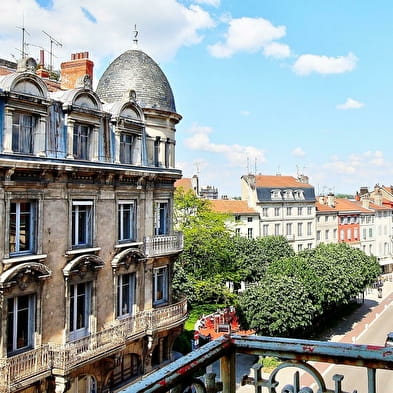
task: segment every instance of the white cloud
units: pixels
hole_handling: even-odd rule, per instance
[[[277,56],[282,57],[289,52],[289,47],[282,44],[272,45],[274,41],[286,36],[286,26],[275,26],[268,20],[261,18],[255,18],[243,17],[229,20],[229,27],[225,37],[225,41],[217,43],[208,47],[210,53],[215,57],[230,57],[237,52],[244,51],[242,52],[254,53],[262,50],[266,51],[266,56]]]
[[[297,147],[292,151],[292,155],[296,157],[303,157],[305,156],[305,152],[304,151],[301,147]]]
[[[264,47],[263,51],[264,55],[268,57],[281,58],[286,58],[288,57],[292,54],[288,45],[275,42],[272,42]]]
[[[198,4],[203,4],[210,5],[216,7],[218,7],[220,4],[220,0],[193,0]]]
[[[375,179],[379,178],[381,171],[386,171],[386,173],[390,173],[392,163],[386,161],[381,151],[369,151],[359,154],[351,154],[345,159],[340,159],[337,157],[332,157],[330,162],[325,164],[324,168],[332,170],[334,175],[355,175],[361,178],[366,178],[370,174]]]
[[[336,108],[342,110],[354,109],[358,109],[364,107],[364,104],[358,101],[351,98],[347,98],[346,102],[343,104],[337,105]]]
[[[211,142],[209,134],[213,133],[210,127],[205,127],[194,124],[193,127],[189,131],[192,135],[185,140],[186,147],[192,150],[199,150],[212,153],[220,154],[224,156],[232,166],[239,166],[244,167],[248,161],[251,162],[257,161],[258,163],[262,163],[266,161],[264,151],[251,146],[244,146],[236,144],[231,145],[221,144],[216,144]]]
[[[251,112],[247,110],[241,110],[240,113],[241,115],[247,117],[251,115]]]
[[[354,54],[350,53],[346,56],[332,57],[325,56],[321,56],[309,54],[302,55],[298,58],[293,66],[294,72],[300,75],[308,75],[312,73],[327,74],[337,74],[352,71],[356,66],[358,58]]]
[[[73,0],[54,0],[51,8],[41,8],[35,0],[17,0],[12,7],[4,1],[0,1],[0,14],[2,18],[2,32],[0,36],[0,57],[11,59],[11,53],[18,57],[18,51],[14,48],[20,48],[21,32],[14,26],[21,26],[24,19],[26,28],[30,35],[26,35],[27,42],[43,47],[48,50],[50,45],[49,38],[42,33],[43,29],[63,44],[61,48],[54,45],[54,64],[69,60],[71,53],[82,51],[89,51],[96,69],[105,66],[118,55],[132,47],[134,24],[139,32],[139,47],[148,53],[157,61],[170,60],[182,46],[198,44],[203,38],[203,30],[208,29],[214,26],[214,22],[210,15],[197,4],[186,6],[175,0],[150,0],[147,8],[145,0]],[[37,58],[39,54],[39,49],[31,45],[29,49],[30,55]]]

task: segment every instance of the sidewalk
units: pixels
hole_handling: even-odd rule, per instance
[[[326,331],[320,339],[330,341],[346,343],[356,343],[358,337],[385,311],[388,306],[393,304],[393,282],[385,280],[382,292],[382,298],[378,298],[378,289],[368,289],[365,294],[364,301],[359,308],[350,315],[344,318],[333,328]],[[238,386],[236,390],[237,393],[255,393],[254,387],[250,385]],[[312,382],[308,375],[304,375],[301,381],[301,386],[307,386]],[[318,367],[321,373],[330,366],[322,362]],[[249,375],[253,376],[251,369],[252,364],[250,364],[250,370]],[[288,382],[294,380],[291,376]]]

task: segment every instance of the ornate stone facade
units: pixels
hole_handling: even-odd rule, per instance
[[[60,85],[34,74],[33,60],[24,59],[25,66],[0,77],[0,246],[0,363],[0,392],[107,392],[131,382],[137,377],[170,360],[173,342],[181,331],[186,315],[186,301],[172,298],[171,286],[172,264],[182,250],[182,235],[173,231],[172,221],[174,182],[181,177],[181,172],[175,168],[175,126],[182,118],[175,110],[174,99],[168,107],[166,95],[162,104],[150,105],[148,88],[152,89],[151,74],[143,88],[143,69],[134,69],[139,76],[137,87],[119,67],[116,74],[111,73],[111,84],[121,83],[127,93],[108,102],[104,100],[111,94],[102,87],[96,93],[91,86],[92,75],[70,75],[73,61],[83,70],[80,63],[89,59],[85,51],[82,56],[74,55],[66,67],[68,81],[75,81],[75,87],[63,90]],[[164,74],[148,56],[139,51],[127,51],[127,56],[144,57],[144,68],[150,63],[161,79]],[[139,104],[140,88],[144,91],[144,107]]]

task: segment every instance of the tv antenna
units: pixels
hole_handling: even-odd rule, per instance
[[[62,47],[62,43],[55,39],[55,38],[44,31],[41,31],[50,38],[50,52],[49,50],[50,59],[49,70],[52,71],[53,69],[53,59],[54,55],[53,50],[53,44],[54,44],[58,47]]]
[[[138,39],[137,39],[139,32],[138,32],[136,24],[134,26],[134,32],[133,30],[134,35],[133,44],[134,42],[134,47],[137,47],[138,45]]]
[[[200,164],[199,162],[195,162],[194,164],[196,168],[196,173],[199,178],[200,175]]]
[[[26,57],[27,55],[26,48],[27,44],[25,40],[25,34],[28,34],[30,37],[30,34],[26,29],[24,26],[24,21],[22,27],[18,26],[16,27],[22,30],[22,41],[21,48],[20,52],[21,52],[22,59]]]

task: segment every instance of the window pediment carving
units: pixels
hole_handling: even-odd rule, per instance
[[[36,262],[29,262],[25,263],[19,264],[8,269],[0,275],[0,289],[8,288],[16,286],[23,291],[31,284],[44,279],[50,277],[52,273],[50,269],[46,266],[40,263]]]
[[[146,259],[145,255],[139,250],[134,248],[129,248],[127,249],[122,251],[115,256],[111,262],[112,268],[117,269],[121,266],[124,266],[128,271],[128,269],[132,264],[136,264],[145,261]]]
[[[133,108],[129,106],[124,107],[119,116],[131,119],[140,120],[141,118],[140,114]]]
[[[13,91],[31,95],[40,97],[44,97],[44,95],[41,90],[36,84],[29,80],[25,79],[20,81],[14,86]]]
[[[85,93],[77,96],[74,101],[74,105],[77,106],[84,108],[97,109],[99,109],[97,103],[93,97],[89,94]]]
[[[76,276],[82,279],[89,275],[96,275],[97,272],[104,267],[104,261],[99,257],[95,255],[90,254],[86,255],[81,255],[75,258],[69,262],[67,264],[63,269],[63,273],[65,277]]]

